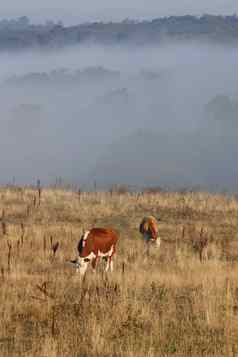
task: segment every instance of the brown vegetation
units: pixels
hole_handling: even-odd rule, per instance
[[[202,193],[168,193],[158,192],[153,194],[133,195],[125,192],[97,193],[79,193],[60,190],[44,190],[41,194],[40,204],[35,205],[33,199],[38,193],[29,189],[16,190],[8,188],[0,190],[0,208],[3,224],[0,234],[0,356],[83,356],[129,356],[234,356],[238,355],[238,261],[237,227],[238,219],[238,200],[234,197],[227,197]],[[96,275],[89,269],[83,282],[68,261],[76,256],[76,246],[83,230],[94,226],[113,227],[121,233],[115,263],[115,270],[113,274],[104,275],[102,262]],[[138,229],[141,219],[147,213],[161,216],[160,231],[161,247],[148,257]]]

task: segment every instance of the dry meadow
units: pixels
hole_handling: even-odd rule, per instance
[[[17,187],[0,189],[0,356],[69,357],[126,357],[181,356],[238,356],[238,200],[235,196],[229,197],[204,193],[148,193],[141,195],[125,193],[81,193],[57,189],[42,189],[40,203],[37,190]],[[96,275],[89,268],[83,282],[68,261],[76,257],[76,247],[83,230],[96,226],[116,228],[120,235],[113,273],[103,274],[104,262],[99,263]],[[161,217],[160,227],[161,247],[147,255],[138,230],[140,221],[146,213]],[[200,256],[198,246],[204,236],[206,240],[206,255]]]

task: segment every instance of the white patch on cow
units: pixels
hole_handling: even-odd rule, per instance
[[[90,232],[91,231],[86,231],[83,237],[83,240],[86,241]]]
[[[84,257],[78,257],[77,262],[77,272],[81,273],[80,274],[80,275],[84,275],[86,272],[89,262],[95,258],[96,256],[92,251],[88,256]],[[90,261],[85,261],[85,260],[89,260]]]
[[[80,273],[80,275],[84,275],[86,272],[88,265],[96,256],[97,255],[92,252],[87,256],[83,257],[78,256],[77,261],[75,264],[76,268],[76,271]],[[105,253],[98,251],[98,257],[107,257],[110,259],[107,259],[107,263],[105,271],[108,271],[110,268],[110,271],[113,271],[113,263],[110,257],[112,257],[114,250],[114,246],[112,245],[109,251]],[[85,240],[85,236],[84,235],[83,240]],[[88,232],[85,233],[89,233],[89,230]],[[84,261],[87,260],[89,261]]]
[[[82,239],[83,239],[82,243],[82,247],[84,248],[86,244],[86,241],[90,232],[91,231],[86,231],[84,234]]]
[[[80,275],[81,275],[83,276],[86,272],[89,262],[81,261],[78,265],[76,271],[80,273]]]
[[[110,264],[110,271],[113,272],[113,261],[111,259]]]

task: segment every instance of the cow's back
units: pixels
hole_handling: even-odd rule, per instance
[[[97,255],[98,251],[102,253],[106,253],[113,247],[115,250],[115,246],[119,238],[119,237],[116,231],[112,229],[98,228],[94,228],[90,230],[84,243],[84,247],[80,253],[81,256],[86,256],[92,252]]]
[[[93,228],[90,232],[89,237],[90,239],[90,235],[91,235],[93,242],[94,249],[98,250],[98,246],[101,252],[104,253],[108,252],[111,248],[113,246],[115,247],[119,237],[117,233],[112,229],[97,228]]]
[[[149,216],[148,219],[149,220],[149,224],[152,230],[153,229],[157,234],[158,232],[158,222],[156,218],[152,216]]]

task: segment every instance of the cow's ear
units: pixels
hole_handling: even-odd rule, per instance
[[[88,258],[84,258],[84,262],[90,262],[90,259]]]

